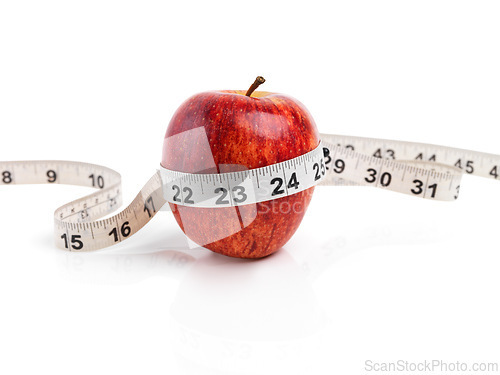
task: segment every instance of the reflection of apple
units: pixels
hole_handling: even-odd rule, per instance
[[[245,260],[221,257],[209,252],[200,254],[199,258],[187,269],[180,283],[170,310],[171,335],[174,351],[183,366],[195,374],[293,374],[318,373],[320,358],[331,357],[331,353],[325,354],[320,346],[326,323],[325,315],[318,302],[312,286],[308,281],[302,265],[297,263],[288,251],[284,249],[263,262],[249,262]]]
[[[259,77],[247,92],[235,90],[213,91],[197,94],[186,100],[175,113],[166,132],[162,161],[163,168],[190,173],[220,173],[261,167],[285,161],[309,152],[319,145],[319,136],[315,123],[306,108],[298,101],[285,95],[266,92],[252,91],[265,80]],[[234,257],[259,258],[275,252],[289,240],[298,227],[312,196],[314,188],[310,188],[299,193],[272,201],[227,208],[201,208],[170,204],[175,217],[181,228],[191,240],[213,251]],[[175,141],[175,136],[200,127],[204,128],[210,149],[201,147],[197,138],[182,138],[182,142]]]

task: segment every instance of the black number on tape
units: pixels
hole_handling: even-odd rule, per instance
[[[390,173],[386,172],[385,172],[381,175],[380,180],[380,184],[385,187],[389,186],[391,182],[392,177]]]
[[[390,185],[392,178],[391,174],[388,172],[383,172],[380,178],[380,182],[381,186],[386,187]],[[366,171],[370,173],[369,179],[367,176],[365,179],[366,182],[371,183],[375,182],[377,178],[376,175],[377,175],[377,171],[375,169],[371,168]]]
[[[421,194],[423,190],[422,188],[423,184],[424,183],[420,180],[416,179],[412,182],[416,184],[416,187],[413,189],[411,189],[411,192],[417,195]]]
[[[328,148],[324,147],[323,148],[323,152],[325,160],[325,164],[326,170],[329,170],[328,164],[332,161],[332,159],[330,155],[330,150]]]
[[[104,182],[104,178],[101,176],[96,176],[93,174],[92,173],[89,177],[92,181],[92,186],[95,187],[97,186],[98,187],[101,189],[103,189],[105,185]]]
[[[395,159],[395,154],[394,150],[390,149],[387,149],[385,152],[385,158]],[[382,152],[381,148],[377,149],[373,155],[373,157],[381,158],[383,157]]]
[[[172,189],[176,191],[175,196],[174,194],[173,201],[176,202],[181,202],[181,199],[179,199],[179,196],[181,192],[180,187],[176,185],[174,185],[173,184]]]
[[[318,163],[316,163],[313,165],[313,169],[314,169],[316,173],[315,174],[315,181],[321,178],[319,171],[319,167]]]
[[[187,193],[186,197],[184,199],[184,203],[188,204],[192,204],[196,203],[191,199],[193,193],[192,189],[188,187],[185,187],[181,190],[185,193]],[[181,195],[181,191],[180,187],[176,185],[172,185],[172,189],[175,190],[175,194],[173,198],[174,203],[175,202],[179,202],[183,201],[178,197]]]
[[[470,174],[474,172],[474,169],[472,165],[473,163],[473,161],[469,161],[471,160],[467,161],[466,168],[466,172]]]
[[[288,189],[294,188],[297,189],[299,185],[295,171],[291,176],[291,177],[287,186]]]
[[[57,179],[57,173],[55,171],[51,170],[50,170],[48,171],[47,172],[48,182],[50,183],[54,183]]]
[[[334,172],[339,174],[343,172],[345,168],[345,162],[343,160],[339,159],[337,159],[334,164],[335,165]]]
[[[84,246],[82,241],[80,240],[81,236],[82,235],[72,235],[71,238],[71,247],[75,250],[81,250],[83,247]],[[63,239],[65,244],[65,248],[68,249],[69,247],[68,239],[66,234],[61,235],[61,239]]]
[[[493,176],[495,179],[498,178],[497,166],[494,166],[490,172],[489,171],[489,175]]]
[[[232,188],[234,202],[238,203],[242,203],[247,200],[247,196],[245,193],[245,188],[242,186],[236,186]],[[237,194],[239,196],[237,196],[233,194]]]
[[[129,225],[129,224],[128,220],[127,222],[124,222],[120,230],[120,231],[121,234],[124,238],[129,236],[131,232],[131,229]],[[116,226],[109,234],[109,236],[113,235],[114,237],[114,241],[117,242],[118,242],[118,232]]]
[[[366,177],[365,180],[366,182],[371,183],[375,182],[376,181],[376,177],[377,171],[375,169],[371,168],[366,171],[370,173],[370,178]]]
[[[231,191],[233,195],[233,201],[236,203],[242,203],[247,200],[248,197],[243,186],[234,186],[231,190]],[[217,194],[222,193],[220,197],[216,200],[216,204],[221,205],[226,205],[230,204],[230,201],[226,199],[226,198],[228,194],[228,190],[222,187],[218,187],[213,192]]]
[[[11,172],[7,171],[3,171],[5,172],[2,172],[2,182],[6,184],[8,184],[12,182],[12,179]]]
[[[430,189],[432,189],[432,191],[431,198],[435,198],[435,196],[437,188],[437,184],[436,183],[427,187]]]
[[[458,199],[460,189],[460,185],[459,184],[456,188],[456,195],[454,197],[455,200]]]
[[[149,217],[151,218],[152,217],[151,210],[154,214],[156,212],[153,200],[151,196],[147,198],[144,205],[144,212],[147,212]]]
[[[466,173],[472,174],[474,171],[473,165],[473,161],[469,160],[467,161],[466,162],[465,169]],[[455,166],[461,169],[463,169],[461,162],[461,159],[457,159],[459,160],[455,163]]]
[[[323,159],[321,159],[320,164],[314,162],[313,169],[315,172],[315,181],[319,180],[322,177],[320,176],[325,174],[325,167]]]
[[[277,183],[277,185],[274,189],[272,193],[272,196],[279,195],[284,193],[286,192],[282,189],[281,188],[283,184],[283,179],[279,178],[281,177],[276,177],[271,180],[271,184],[273,185]],[[316,163],[315,165],[317,165]]]
[[[423,160],[423,153],[419,153],[415,159],[416,160]],[[432,161],[436,161],[436,155],[434,154],[427,160]]]
[[[192,197],[193,193],[193,191],[188,187],[184,187],[183,190],[184,193],[187,193],[187,195],[184,199],[184,203],[188,204],[192,204],[196,203],[194,201],[190,199]]]
[[[225,200],[225,197],[226,199],[228,193],[227,189],[226,189],[222,187],[219,187],[214,190],[214,193],[218,194],[221,193],[223,194],[217,199],[216,204],[221,205],[230,203],[229,200]]]
[[[411,192],[417,195],[421,194],[423,191],[423,187],[422,189],[423,183],[421,180],[416,179],[412,182],[416,184],[416,187],[413,189],[411,189]],[[437,188],[437,183],[436,183],[432,185],[427,186],[429,187],[427,188],[432,190],[431,197],[431,198],[435,198],[435,196]]]

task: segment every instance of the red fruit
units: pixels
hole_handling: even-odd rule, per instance
[[[200,93],[186,100],[175,113],[167,129],[163,150],[162,167],[172,170],[190,173],[221,173],[262,167],[291,159],[315,149],[319,143],[319,136],[315,123],[306,108],[299,101],[284,95],[265,92],[255,92],[250,96],[246,96],[245,91],[225,90]],[[291,237],[298,227],[304,215],[313,193],[313,187],[296,194],[270,201],[236,207],[214,208],[204,208],[184,206],[169,203],[176,219],[184,233],[193,241],[215,252],[234,257],[249,258],[258,258],[266,256],[280,249]]]

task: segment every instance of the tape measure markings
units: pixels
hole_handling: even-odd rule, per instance
[[[394,191],[410,194],[424,198],[443,200],[456,200],[455,190],[459,185],[462,173],[460,169],[451,166],[433,162],[424,162],[417,160],[406,160],[402,161],[371,156],[366,153],[356,152],[351,139],[344,139],[340,136],[324,135],[323,142],[328,151],[325,156],[329,172],[327,177],[320,185],[337,185],[344,179],[359,185],[369,185]],[[444,190],[437,187],[450,180],[450,186]],[[377,145],[387,145],[383,140],[371,140]],[[350,147],[335,145],[338,141],[342,141]],[[388,154],[395,158],[395,153],[392,149]],[[380,153],[380,146],[374,154]],[[434,169],[442,169],[444,172],[439,172]]]
[[[354,148],[361,153],[374,156],[392,156],[396,159],[401,160],[418,160],[443,163],[463,170],[468,174],[473,174],[485,177],[497,179],[500,174],[500,156],[492,154],[450,147],[403,141],[399,141],[358,137],[337,135],[321,134],[322,139],[326,142],[343,146]]]
[[[62,206],[55,211],[54,216],[55,229],[54,234],[55,242],[58,247],[68,250],[88,251],[110,246],[121,241],[135,233],[147,223],[165,203],[161,190],[161,179],[158,172],[154,175],[128,207],[123,211],[112,217],[101,220],[96,219],[107,215],[117,209],[121,204],[121,177],[119,173],[108,168],[86,163],[62,161],[20,161],[18,162],[0,162],[0,181],[5,185],[30,184],[67,184],[97,188],[96,192]]]
[[[231,207],[262,202],[294,194],[316,185],[366,185],[399,192],[427,199],[444,200],[453,200],[458,197],[461,175],[470,174],[495,179],[500,176],[500,156],[461,149],[410,142],[335,135],[321,134],[322,141],[315,150],[284,162],[249,170],[217,174],[190,174],[161,169],[154,174],[127,208],[112,217],[98,220],[115,210],[122,204],[121,178],[120,174],[108,168],[86,163],[59,161],[34,161],[0,162],[0,185],[33,184],[69,184],[97,188],[94,193],[64,205],[54,212],[55,236],[57,246],[70,251],[88,251],[103,248],[125,240],[142,228],[167,202],[196,207]]]
[[[314,150],[292,159],[279,163],[249,170],[216,174],[196,174],[174,171],[163,168],[160,170],[164,185],[164,197],[167,201],[181,205],[211,208],[220,207],[229,207],[257,203],[291,195],[307,189],[319,183],[326,176],[326,168],[324,162],[324,153],[321,141]],[[210,187],[206,189],[202,189],[205,179]],[[183,193],[187,191],[190,196],[187,201]]]

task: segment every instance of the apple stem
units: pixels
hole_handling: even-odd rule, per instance
[[[262,76],[257,76],[254,82],[250,87],[246,93],[245,95],[249,97],[250,97],[253,92],[262,84],[266,81],[265,80]]]

